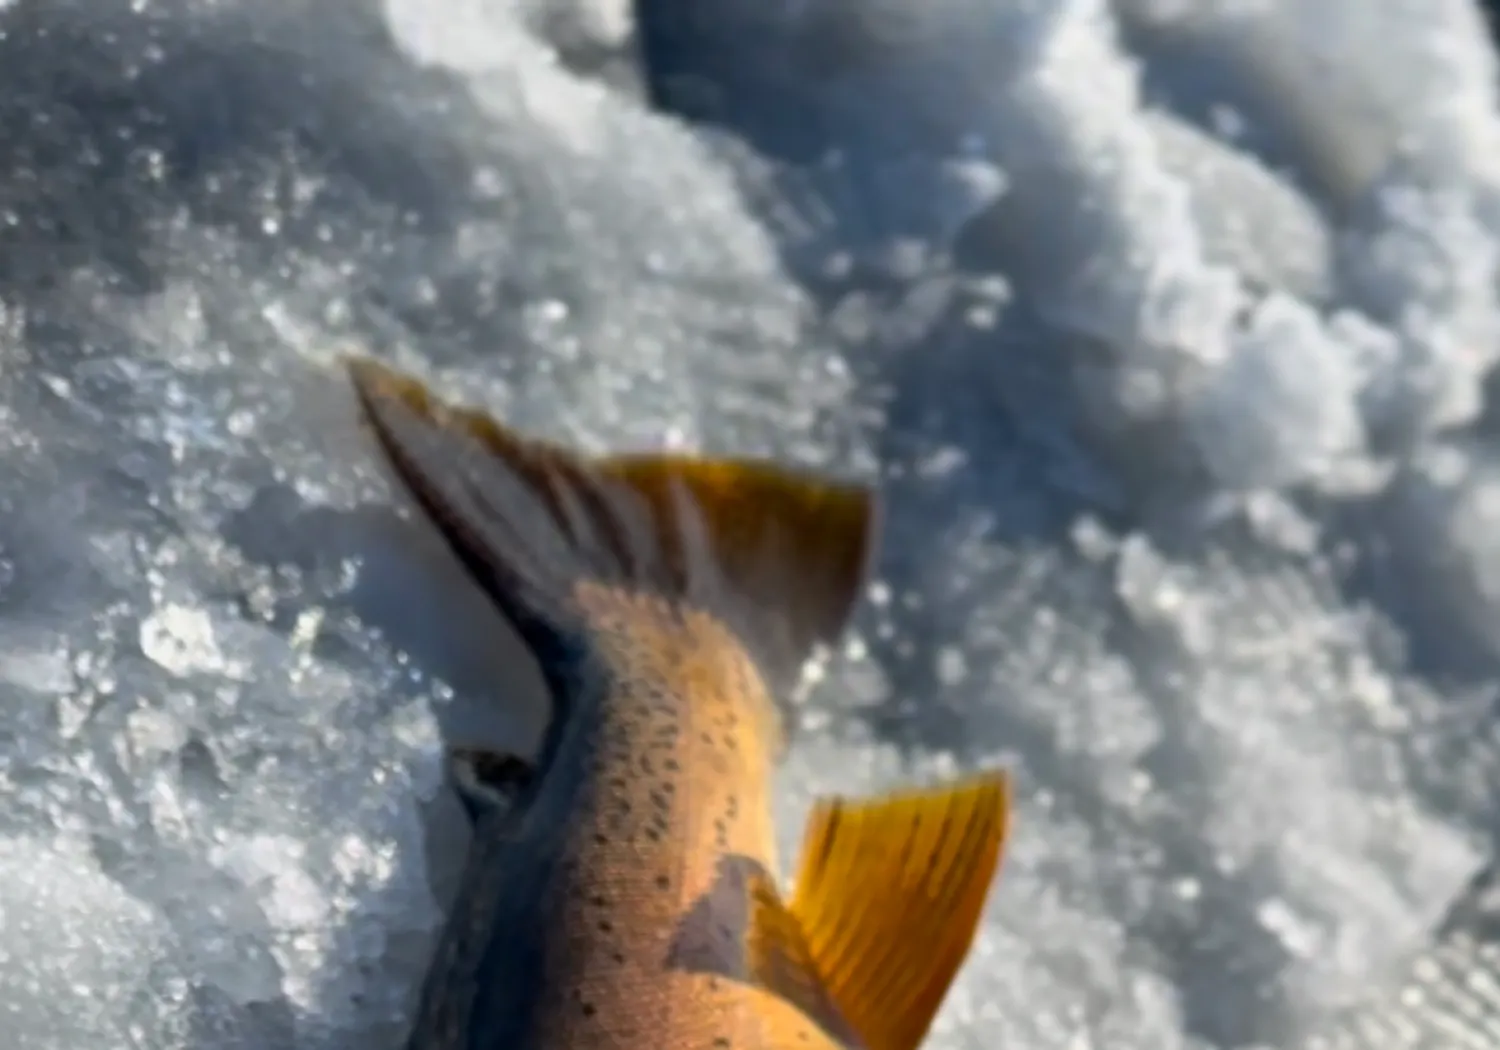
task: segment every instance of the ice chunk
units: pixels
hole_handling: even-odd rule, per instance
[[[1141,118],[1153,137],[1164,167],[1192,187],[1213,187],[1213,192],[1195,192],[1189,196],[1195,222],[1203,230],[1205,258],[1235,267],[1250,285],[1283,290],[1313,303],[1324,301],[1331,292],[1332,247],[1328,232],[1310,202],[1283,178],[1232,147],[1233,135],[1225,135],[1229,143],[1167,113],[1143,107]]]
[[[1257,305],[1227,361],[1204,378],[1204,387],[1191,402],[1189,413],[1197,442],[1218,487],[1235,490],[1274,488],[1331,473],[1340,461],[1352,459],[1364,450],[1364,432],[1358,409],[1361,376],[1347,346],[1330,337],[1313,313],[1294,300],[1275,295]]]
[[[140,629],[140,646],[143,654],[174,676],[183,677],[198,671],[213,673],[222,669],[223,658],[214,636],[212,622],[205,611],[170,603],[153,613],[142,622]]]

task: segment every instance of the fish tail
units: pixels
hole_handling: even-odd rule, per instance
[[[821,478],[765,461],[664,454],[591,456],[518,434],[487,414],[445,403],[417,380],[364,357],[348,362],[357,397],[395,472],[462,562],[516,628],[548,676],[567,666],[586,631],[572,597],[581,581],[654,594],[711,615],[735,632],[773,693],[781,695],[795,683],[812,649],[840,634],[862,588],[876,539],[877,497],[868,486]],[[555,699],[567,693],[552,681]]]

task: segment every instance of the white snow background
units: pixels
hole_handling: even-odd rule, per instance
[[[438,774],[439,718],[522,739],[540,710],[513,643],[419,524],[403,516],[332,360],[344,348],[376,352],[529,429],[596,448],[670,445],[764,454],[883,480],[890,501],[879,576],[847,642],[805,701],[781,799],[789,854],[813,792],[862,790],[987,762],[1009,763],[1021,789],[1014,839],[981,939],[929,1043],[939,1050],[1380,1050],[1500,1046],[1500,927],[1490,864],[1500,829],[1500,386],[1500,128],[1494,50],[1469,0],[551,0],[9,0],[0,12],[0,1031],[15,1050],[396,1050],[465,843],[463,823]]]

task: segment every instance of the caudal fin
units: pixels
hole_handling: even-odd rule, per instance
[[[768,462],[651,454],[593,457],[519,435],[484,413],[442,402],[420,382],[369,359],[354,359],[348,365],[362,407],[393,467],[460,559],[521,633],[548,674],[567,661],[581,634],[570,597],[579,582],[613,583],[662,595],[716,616],[737,633],[772,690],[782,694],[794,683],[813,647],[840,634],[862,587],[875,540],[876,499],[869,487],[813,477]]]

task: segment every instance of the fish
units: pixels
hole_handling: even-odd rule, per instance
[[[418,379],[364,355],[344,358],[362,416],[400,485],[536,658],[552,708],[534,755],[509,754],[491,742],[447,741],[449,768],[473,834],[459,887],[423,982],[406,1050],[917,1050],[971,948],[1008,838],[1012,785],[1005,769],[989,769],[870,796],[825,796],[811,806],[792,890],[780,888],[771,802],[774,774],[788,746],[786,703],[813,652],[837,641],[866,586],[879,534],[875,488],[759,460],[642,452],[596,456],[517,433],[482,410],[443,400]]]

